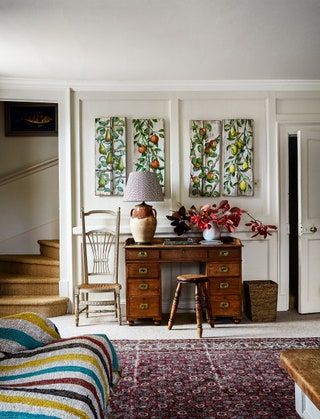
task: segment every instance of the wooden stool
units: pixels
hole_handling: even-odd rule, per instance
[[[214,327],[214,323],[212,317],[211,305],[205,284],[208,282],[208,276],[201,274],[186,274],[177,276],[177,285],[168,323],[168,329],[171,330],[173,325],[174,319],[178,306],[181,290],[181,284],[195,284],[195,306],[196,312],[197,328],[198,334],[201,339],[202,335],[202,309],[205,309],[206,313],[207,321],[211,327]]]

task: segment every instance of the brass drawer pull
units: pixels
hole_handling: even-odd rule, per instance
[[[139,307],[141,310],[145,310],[149,308],[149,304],[147,303],[141,303],[139,306]]]
[[[229,255],[229,251],[225,250],[221,250],[219,254],[221,256],[225,257]]]
[[[220,308],[225,309],[229,308],[229,303],[227,302],[221,302],[220,304]]]
[[[141,290],[147,290],[149,287],[149,285],[145,283],[140,283],[138,287],[140,291]]]
[[[146,251],[139,251],[138,253],[138,257],[147,257],[148,255]]]
[[[148,270],[148,268],[142,267],[144,268],[139,268],[139,273],[142,274],[147,274]]]
[[[219,286],[220,288],[221,289],[225,289],[229,288],[229,283],[227,282],[220,282]]]
[[[221,266],[220,268],[219,266],[219,271],[223,273],[225,273],[229,271],[229,267],[227,266]]]

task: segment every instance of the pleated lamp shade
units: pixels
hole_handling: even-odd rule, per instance
[[[124,193],[123,200],[129,202],[152,201],[163,201],[163,194],[156,173],[152,172],[131,172],[129,175]]]

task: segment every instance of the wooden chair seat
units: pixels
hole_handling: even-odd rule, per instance
[[[79,291],[84,290],[82,291],[86,292],[89,290],[95,290],[96,292],[103,291],[111,291],[113,290],[118,291],[121,289],[121,285],[112,283],[108,284],[97,283],[95,284],[82,284],[78,286]]]
[[[206,275],[200,274],[183,274],[178,276],[177,277],[177,282],[184,283],[203,283],[208,282],[208,278]]]

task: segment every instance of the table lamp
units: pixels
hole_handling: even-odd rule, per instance
[[[131,172],[129,175],[124,193],[123,201],[132,202],[142,202],[133,208],[130,213],[130,229],[135,242],[138,244],[150,244],[155,233],[157,222],[156,216],[157,216],[156,210],[150,205],[146,204],[145,201],[163,201],[164,199],[162,190],[155,172]]]

